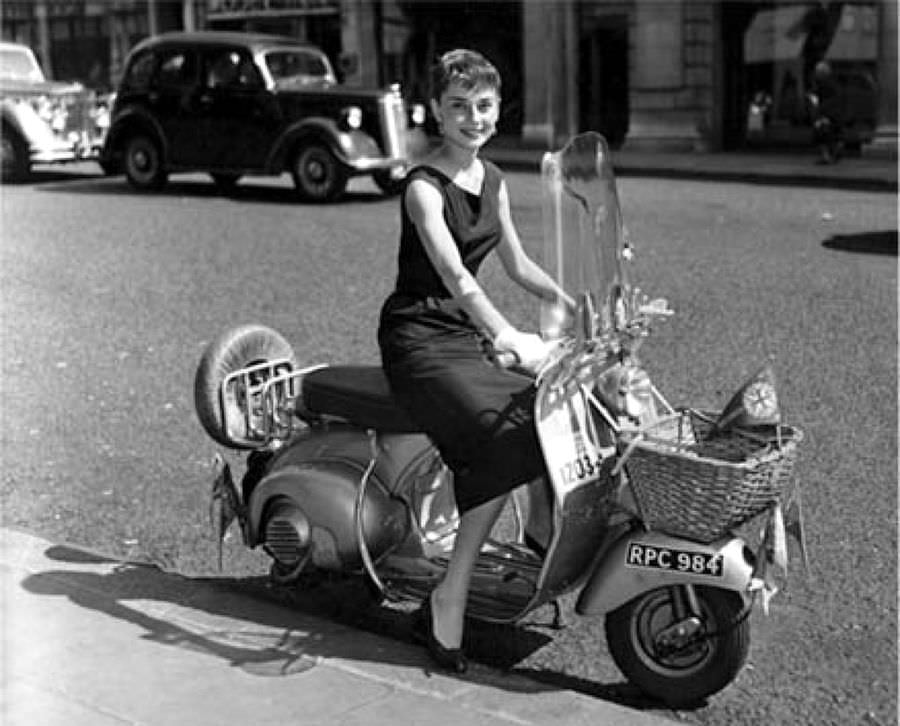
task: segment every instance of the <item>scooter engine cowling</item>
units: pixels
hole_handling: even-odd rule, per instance
[[[311,547],[312,564],[320,569],[338,571],[363,567],[355,524],[356,498],[362,471],[347,463],[336,461],[320,461],[277,468],[264,477],[254,490],[249,503],[250,544],[254,546],[263,544],[281,564],[292,565]],[[407,535],[409,525],[405,508],[399,500],[391,498],[377,480],[372,479],[367,489],[363,511],[363,531],[371,557],[377,558]]]
[[[268,508],[264,529],[263,540],[268,553],[285,567],[294,567],[306,556],[312,543],[312,535],[309,521],[299,507],[287,498],[274,501]]]

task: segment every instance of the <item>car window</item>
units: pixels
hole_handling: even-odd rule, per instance
[[[25,49],[5,48],[0,51],[0,77],[10,79],[34,82],[41,82],[45,80],[43,72],[31,52]]]
[[[323,54],[307,50],[278,50],[267,52],[265,56],[266,65],[276,83],[306,83],[323,81],[333,83],[336,79],[327,57]]]
[[[173,87],[181,87],[189,85],[194,81],[196,66],[193,54],[181,49],[173,49],[161,55],[157,78],[159,85]]]
[[[134,89],[146,88],[149,84],[150,80],[152,76],[156,58],[152,52],[148,51],[134,57],[122,81],[123,88]]]
[[[214,52],[207,60],[205,78],[206,85],[211,88],[254,88],[262,86],[263,82],[262,78],[250,55],[231,49]]]

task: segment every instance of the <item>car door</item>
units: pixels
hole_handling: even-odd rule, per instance
[[[208,53],[204,61],[203,86],[200,101],[205,108],[205,122],[206,164],[209,169],[262,169],[278,127],[278,108],[273,95],[266,87],[264,80],[248,49],[237,47],[220,47]]]
[[[160,49],[148,97],[154,115],[162,127],[166,140],[168,164],[174,166],[193,166],[201,160],[201,151],[198,141],[200,119],[196,115],[191,101],[198,84],[198,60],[195,52],[188,48],[173,47]]]

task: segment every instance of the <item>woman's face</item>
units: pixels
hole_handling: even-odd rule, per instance
[[[466,89],[457,83],[451,83],[441,96],[439,104],[432,99],[432,109],[435,116],[442,126],[444,140],[467,150],[477,150],[494,135],[499,114],[500,102],[499,95],[495,89],[485,86]]]

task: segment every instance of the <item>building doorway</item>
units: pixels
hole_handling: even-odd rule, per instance
[[[628,132],[629,106],[628,69],[628,15],[609,15],[590,19],[590,23],[582,33],[579,43],[579,131],[595,130],[602,134],[612,148],[620,148]]]

